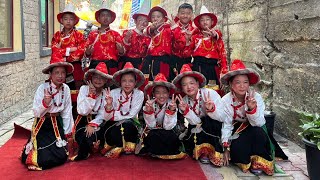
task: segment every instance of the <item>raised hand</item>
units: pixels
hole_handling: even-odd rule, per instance
[[[179,106],[178,104],[179,109],[183,112],[185,112],[185,111],[188,107],[188,105],[183,99],[181,95],[179,94],[177,97],[177,98],[179,102]]]
[[[207,111],[209,111],[213,109],[215,105],[214,106],[214,102],[210,99],[210,91],[208,91],[208,93],[204,95],[204,104]]]
[[[150,97],[151,96],[147,95],[147,100],[145,104],[145,108],[147,109],[144,109],[148,112],[153,112],[154,110],[154,104],[156,100],[156,98],[154,99],[150,99]]]
[[[106,91],[106,95],[105,99],[106,101],[106,105],[105,109],[110,111],[111,109],[112,111],[113,105],[112,107],[113,99],[110,92],[110,87],[108,87]]]
[[[168,108],[172,111],[176,111],[177,105],[176,103],[177,97],[175,98],[173,94],[172,97],[170,104],[169,102],[169,104]]]
[[[124,49],[121,43],[117,42],[116,41],[116,45],[117,51],[120,53],[118,54],[123,54],[124,53]]]
[[[77,51],[78,48],[76,47],[71,47],[70,49],[70,53],[71,52]]]
[[[170,18],[167,16],[166,16],[169,22],[171,27],[175,26],[176,24],[176,22],[174,20],[175,16],[172,14],[171,13],[171,18]]]
[[[44,89],[44,97],[43,102],[44,100],[45,105],[49,106],[50,102],[51,104],[52,99],[52,95],[50,94],[48,89]]]
[[[132,30],[128,30],[124,37],[124,42],[128,44],[131,43],[129,42],[133,33]]]
[[[208,37],[212,36],[210,37],[216,37],[217,35],[216,31],[212,29],[209,29],[209,27],[206,27],[205,30],[201,31]]]
[[[87,55],[91,55],[94,49],[93,45],[89,45],[86,49],[85,54]]]
[[[257,103],[254,97],[255,95],[255,90],[253,89],[249,89],[248,94],[248,100],[246,102],[248,109],[248,111],[250,111],[254,109],[255,107],[256,109]]]
[[[89,94],[94,95],[96,95],[96,89],[92,83],[91,80],[89,81],[87,81],[87,83],[89,87]]]

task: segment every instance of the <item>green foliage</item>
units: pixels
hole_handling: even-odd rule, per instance
[[[319,150],[320,150],[320,117],[318,113],[312,114],[303,112],[301,113],[300,114],[300,120],[302,123],[303,124],[299,126],[302,128],[302,132],[299,133],[299,135],[303,137],[309,141],[316,144]]]

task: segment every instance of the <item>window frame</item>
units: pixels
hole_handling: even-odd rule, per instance
[[[39,49],[40,53],[40,57],[43,57],[50,56],[52,52],[50,45],[49,32],[50,32],[49,28],[51,28],[53,29],[53,33],[55,33],[54,31],[54,27],[55,19],[54,21],[55,12],[54,14],[55,5],[52,1],[52,7],[53,7],[51,11],[52,11],[53,15],[52,20],[52,26],[50,26],[49,22],[49,4],[48,4],[50,0],[47,0],[46,3],[46,21],[48,22],[46,26],[47,26],[46,31],[47,37],[48,35],[47,44],[49,46],[43,46],[42,38],[43,38],[42,28],[41,15],[42,11],[41,10],[41,0],[39,0],[39,34],[40,40],[39,45],[40,43]]]
[[[24,1],[20,0],[20,7],[16,7],[20,9],[20,18],[21,38],[21,51],[14,51],[14,27],[13,23],[11,24],[12,36],[11,35],[12,43],[12,47],[10,52],[9,49],[10,48],[5,48],[1,49],[0,54],[0,65],[6,63],[22,60],[26,59],[25,58],[25,46],[24,33],[24,29],[23,10],[23,2]],[[12,2],[11,11],[12,18],[12,22],[14,22],[14,18],[13,20],[14,14],[14,10],[15,10],[13,1],[10,2]],[[7,51],[2,51],[3,49],[7,49]]]

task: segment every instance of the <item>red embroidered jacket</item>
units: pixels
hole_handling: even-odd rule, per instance
[[[81,60],[83,56],[84,52],[85,42],[83,35],[80,31],[75,30],[71,30],[68,34],[64,34],[63,31],[57,31],[54,35],[51,42],[52,46],[52,53],[58,52],[64,56],[66,57],[66,61],[70,62],[77,61]],[[77,50],[73,52],[68,52],[70,51],[66,49],[68,48],[72,48],[73,47],[77,47]]]
[[[106,30],[106,31],[102,33],[99,33],[99,30],[97,30],[91,31],[86,42],[86,48],[90,45],[91,45],[95,42],[94,47],[93,45],[94,49],[90,57],[95,60],[113,60],[117,61],[119,56],[119,53],[116,47],[116,42],[121,43],[119,44],[123,45],[121,35],[117,32],[113,30],[107,29]]]
[[[131,37],[128,42],[123,41],[124,46],[126,51],[125,56],[132,58],[140,58],[145,57],[147,53],[148,47],[151,41],[151,38],[145,35],[141,32],[140,32],[136,29],[132,30],[131,29],[132,33]],[[125,37],[129,30],[126,30],[123,33],[123,37]]]
[[[221,32],[216,30],[218,34],[218,39],[214,38],[204,38],[204,36],[200,31],[192,36],[190,45],[193,50],[193,52],[192,56],[194,57],[198,56],[208,58],[212,58],[217,59],[221,69],[226,69],[227,67],[226,52],[224,46],[224,44],[222,38],[222,34]]]
[[[153,33],[151,34],[150,30],[150,26],[147,27],[147,34],[152,37],[151,43],[148,50],[148,54],[154,56],[172,55],[172,48],[178,49],[182,49],[185,45],[186,44],[186,40],[184,35],[182,35],[180,27],[177,27],[171,30],[171,29],[170,25],[165,23],[156,30],[155,31],[159,33]]]
[[[191,46],[186,46],[182,48],[178,48],[174,47],[172,49],[172,54],[181,58],[186,58],[191,57],[192,53],[192,51]],[[197,28],[192,25],[192,21],[190,21],[188,25],[184,25],[178,21],[180,19],[175,19],[175,20],[177,24],[181,29],[181,32],[183,36],[185,36],[187,31],[192,32],[196,30]]]

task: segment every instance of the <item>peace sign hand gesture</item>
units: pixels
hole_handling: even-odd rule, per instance
[[[208,93],[204,95],[204,104],[207,111],[213,110],[214,106],[215,106],[214,103],[210,98],[210,91],[208,91]]]
[[[168,110],[175,111],[176,111],[177,106],[176,101],[177,97],[175,98],[173,94],[172,96],[171,103],[170,101],[168,108],[170,109]]]
[[[130,43],[129,40],[130,40],[133,33],[132,30],[128,30],[124,37],[124,42],[128,44]]]
[[[249,89],[248,94],[249,94],[248,97],[248,101],[247,99],[246,103],[248,107],[248,111],[252,111],[255,107],[256,109],[257,103],[254,97],[255,95],[255,90],[253,89]]]
[[[147,100],[145,106],[147,112],[153,112],[154,110],[154,104],[156,100],[156,98],[154,99],[150,99],[150,97],[151,96],[147,95]]]
[[[44,97],[43,102],[44,100],[45,105],[49,106],[50,102],[51,104],[52,99],[52,95],[50,94],[48,89],[44,89]]]
[[[113,106],[112,107],[113,99],[110,92],[110,87],[108,87],[106,91],[106,98],[105,96],[106,104],[105,109],[108,111],[112,110]]]
[[[96,95],[96,89],[92,83],[91,80],[89,81],[87,81],[87,83],[89,87],[89,94],[92,95]]]
[[[177,97],[177,98],[179,102],[179,106],[178,104],[179,109],[183,112],[185,112],[185,111],[188,107],[188,105],[183,99],[181,95],[179,94]]]
[[[167,16],[166,16],[169,22],[171,27],[175,26],[176,24],[176,22],[174,20],[175,17],[172,13],[171,15],[171,19]]]

